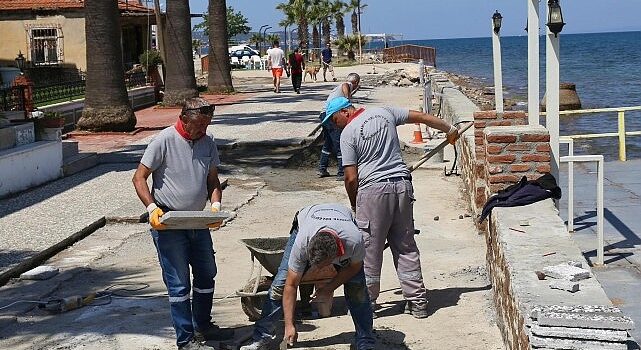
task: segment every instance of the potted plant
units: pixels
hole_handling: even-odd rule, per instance
[[[54,112],[50,111],[44,113],[43,117],[39,118],[36,123],[38,131],[38,135],[40,140],[56,141],[61,139],[62,131],[64,127],[65,123],[65,118],[58,112]]]

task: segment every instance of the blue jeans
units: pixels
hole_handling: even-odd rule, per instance
[[[327,170],[331,153],[336,154],[338,167],[337,176],[343,176],[342,157],[340,147],[340,139],[341,131],[330,119],[326,123],[322,124],[324,139],[324,143],[321,152],[319,171],[323,172]],[[325,112],[320,114],[319,118],[323,120],[325,116]]]
[[[162,276],[169,295],[171,319],[176,332],[178,346],[186,345],[193,337],[195,330],[205,330],[210,326],[215,277],[217,272],[211,235],[209,229],[187,230],[167,230],[157,231],[152,229],[151,233],[156,247],[162,272]],[[190,299],[191,284],[190,279],[190,265],[193,273],[193,303]]]
[[[348,281],[344,285],[344,291],[347,304],[349,310],[355,327],[355,337],[357,349],[362,350],[374,348],[375,340],[373,334],[373,327],[372,310],[369,296],[367,291],[363,267],[361,270]],[[282,296],[284,289],[288,268],[288,261],[298,230],[293,228],[277,273],[271,285],[268,296],[263,306],[261,318],[255,324],[253,338],[256,341],[264,338],[275,339],[274,322],[282,318]]]

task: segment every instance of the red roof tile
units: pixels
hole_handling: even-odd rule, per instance
[[[0,11],[22,10],[39,9],[79,9],[84,8],[84,0],[0,0]],[[150,10],[143,6],[136,0],[119,0],[119,7],[121,11],[132,12],[146,12]]]

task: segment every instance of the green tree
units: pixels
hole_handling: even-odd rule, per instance
[[[359,19],[359,13],[362,13],[362,11],[367,5],[361,3],[361,0],[350,0],[350,3],[348,5],[348,11],[352,11],[351,18],[352,30],[352,34],[357,34],[360,30],[360,23],[358,23]]]
[[[226,5],[226,0],[209,0],[209,5],[208,9],[210,18],[208,31],[212,35],[209,35],[210,54],[208,56],[208,90],[215,92],[230,92],[234,90],[232,83],[230,62],[228,52],[228,42],[229,34],[227,31],[229,27],[227,15],[230,11],[225,11]]]
[[[262,44],[264,41],[262,35],[258,33],[252,33],[252,34],[249,39],[249,43],[252,44],[254,44],[254,47],[258,48],[260,44]]]
[[[357,33],[352,35],[347,35],[342,38],[335,41],[334,44],[341,50],[347,52],[349,60],[354,61],[355,59],[355,51],[358,51],[359,39]],[[361,46],[365,45],[367,41],[367,38],[361,35]]]
[[[203,46],[203,42],[199,39],[192,39],[192,45],[193,51],[197,52],[197,53],[199,57],[201,56],[201,52],[200,50]]]
[[[193,60],[191,28],[191,20],[189,4],[189,0],[173,0],[167,2],[165,41],[166,45],[166,57],[171,58],[166,61],[166,76],[165,91],[163,102],[167,105],[183,105],[185,100],[189,98],[198,96]]]
[[[288,13],[291,13],[294,17],[298,26],[298,38],[299,44],[303,49],[306,53],[309,46],[309,29],[307,13],[308,13],[309,0],[290,0],[286,3],[280,3],[275,7],[282,11],[287,16]]]
[[[251,27],[248,26],[248,19],[239,11],[237,11],[230,6],[226,8],[227,26],[227,39],[228,41],[237,35],[243,34],[247,34],[251,31]],[[194,26],[194,31],[202,30],[205,35],[209,35],[209,19],[210,13],[203,15],[203,22],[200,23]]]
[[[121,46],[120,19],[120,13],[116,1],[90,0],[85,0],[85,21],[87,76],[85,98],[85,105],[80,119],[77,124],[79,129],[97,131],[132,131],[137,121],[130,105],[125,85]]]

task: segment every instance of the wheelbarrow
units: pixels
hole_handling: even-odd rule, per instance
[[[289,237],[277,237],[273,238],[265,238],[243,239],[239,241],[248,248],[251,255],[252,265],[249,276],[246,283],[243,288],[237,290],[236,295],[241,296],[241,306],[244,313],[248,316],[250,321],[257,321],[261,316],[261,312],[270,287],[274,277],[277,274]],[[306,285],[310,284],[321,285],[332,279],[337,273],[333,266],[329,265],[312,273],[306,273],[302,278],[301,283]],[[322,316],[328,315],[331,310],[331,304],[319,305],[319,310]],[[263,268],[267,270],[272,276],[262,276]]]

